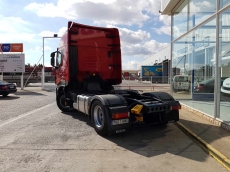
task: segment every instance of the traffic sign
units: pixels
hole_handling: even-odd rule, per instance
[[[0,52],[23,52],[23,44],[21,43],[2,43],[4,44],[0,44]]]

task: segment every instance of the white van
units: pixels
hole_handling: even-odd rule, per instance
[[[173,79],[173,90],[174,92],[181,91],[189,91],[190,89],[191,80],[191,76],[185,75],[175,75]]]

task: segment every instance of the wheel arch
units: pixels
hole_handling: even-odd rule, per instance
[[[180,102],[174,99],[169,93],[165,92],[146,92],[148,93],[144,93],[141,95],[150,96],[151,96],[155,98],[164,102],[166,102],[171,106],[179,106],[180,104]]]
[[[120,95],[114,95],[110,94],[112,95],[96,95],[92,97],[89,103],[89,119],[91,119],[91,115],[92,105],[94,101],[99,100],[102,104],[104,106],[113,106],[118,105],[116,106],[123,105],[127,105],[127,103],[124,97]]]
[[[165,92],[145,92],[147,93],[143,93],[142,95],[149,96],[151,96],[160,100],[165,101],[175,101],[175,100],[169,93]]]
[[[57,96],[60,92],[67,91],[68,88],[65,86],[58,86],[60,87],[56,87],[56,94]]]

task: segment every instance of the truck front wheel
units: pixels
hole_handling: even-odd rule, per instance
[[[66,100],[63,92],[59,92],[56,98],[57,105],[61,111],[65,112],[69,112],[70,111],[69,107],[66,106]]]
[[[96,132],[100,135],[104,135],[108,133],[107,120],[107,116],[106,111],[102,104],[99,100],[95,100],[92,105],[91,112],[91,118],[92,124]]]

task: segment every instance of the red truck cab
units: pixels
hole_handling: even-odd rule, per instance
[[[62,37],[56,55],[56,64],[52,64],[57,68],[56,75],[56,85],[64,85],[70,82],[80,82],[90,77],[92,78],[99,78],[108,85],[113,85],[122,83],[121,72],[122,71],[121,64],[121,60],[120,39],[118,29],[114,28],[104,28],[84,25],[72,22],[68,22],[68,29]]]

